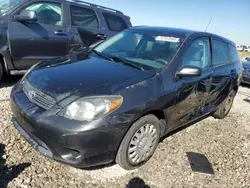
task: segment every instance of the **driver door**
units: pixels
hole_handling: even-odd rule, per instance
[[[187,66],[193,66],[198,68],[202,71],[200,76],[192,77],[183,77],[176,83],[177,87],[177,91],[174,109],[174,116],[170,117],[170,120],[169,120],[171,128],[175,128],[185,124],[191,121],[196,119],[206,113],[206,109],[204,107],[207,97],[208,99],[212,80],[211,75],[212,75],[212,71],[210,67],[211,62],[210,51],[210,43],[208,38],[204,37],[195,40],[188,48],[182,60],[181,68]]]
[[[34,1],[27,4],[20,10],[15,14],[18,15],[23,9],[35,11],[37,15],[37,22],[19,22],[13,19],[9,21],[8,38],[10,46],[10,50],[14,63],[16,69],[21,70],[26,70],[34,64],[44,60],[68,54],[69,50],[69,37],[67,31],[67,27],[63,26],[62,13],[62,4],[57,2],[48,2],[44,1],[40,2]]]

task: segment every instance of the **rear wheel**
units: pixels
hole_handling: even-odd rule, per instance
[[[154,153],[159,141],[160,135],[160,122],[158,118],[156,116],[152,115],[148,115],[139,119],[139,120],[134,123],[125,136],[118,150],[118,152],[116,158],[116,162],[123,168],[127,170],[135,169],[136,168],[140,166],[149,160],[153,154]]]
[[[228,96],[220,105],[218,110],[212,114],[213,117],[218,119],[222,119],[226,117],[230,111],[232,107],[234,100],[234,96],[235,98],[236,93],[233,89]]]
[[[2,63],[0,61],[0,82],[2,80],[4,73],[4,71]]]

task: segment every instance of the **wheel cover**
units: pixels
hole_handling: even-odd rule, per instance
[[[151,124],[145,124],[145,125],[138,129],[134,135],[133,135],[131,140],[129,144],[128,151],[128,160],[130,164],[136,165],[150,158],[154,151],[155,147],[157,143],[157,130],[155,126]]]

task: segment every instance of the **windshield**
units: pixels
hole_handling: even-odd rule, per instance
[[[0,0],[0,14],[2,14],[15,7],[20,4],[20,3],[24,1],[25,0]]]
[[[110,56],[122,58],[131,62],[145,69],[160,69],[166,66],[171,60],[175,54],[179,47],[183,41],[182,37],[171,34],[165,35],[161,33],[155,32],[150,32],[131,30],[126,30],[105,41],[95,48],[95,51]]]

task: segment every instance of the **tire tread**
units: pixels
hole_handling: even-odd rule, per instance
[[[4,71],[2,63],[0,61],[0,82],[2,80],[4,73]]]
[[[225,114],[223,110],[224,105],[226,100],[222,102],[219,106],[218,110],[213,113],[212,116],[216,119],[223,119],[227,116],[231,109],[230,109],[228,113]],[[227,96],[232,95],[233,95],[233,101],[236,94],[236,91],[235,90],[231,90],[230,94]]]

